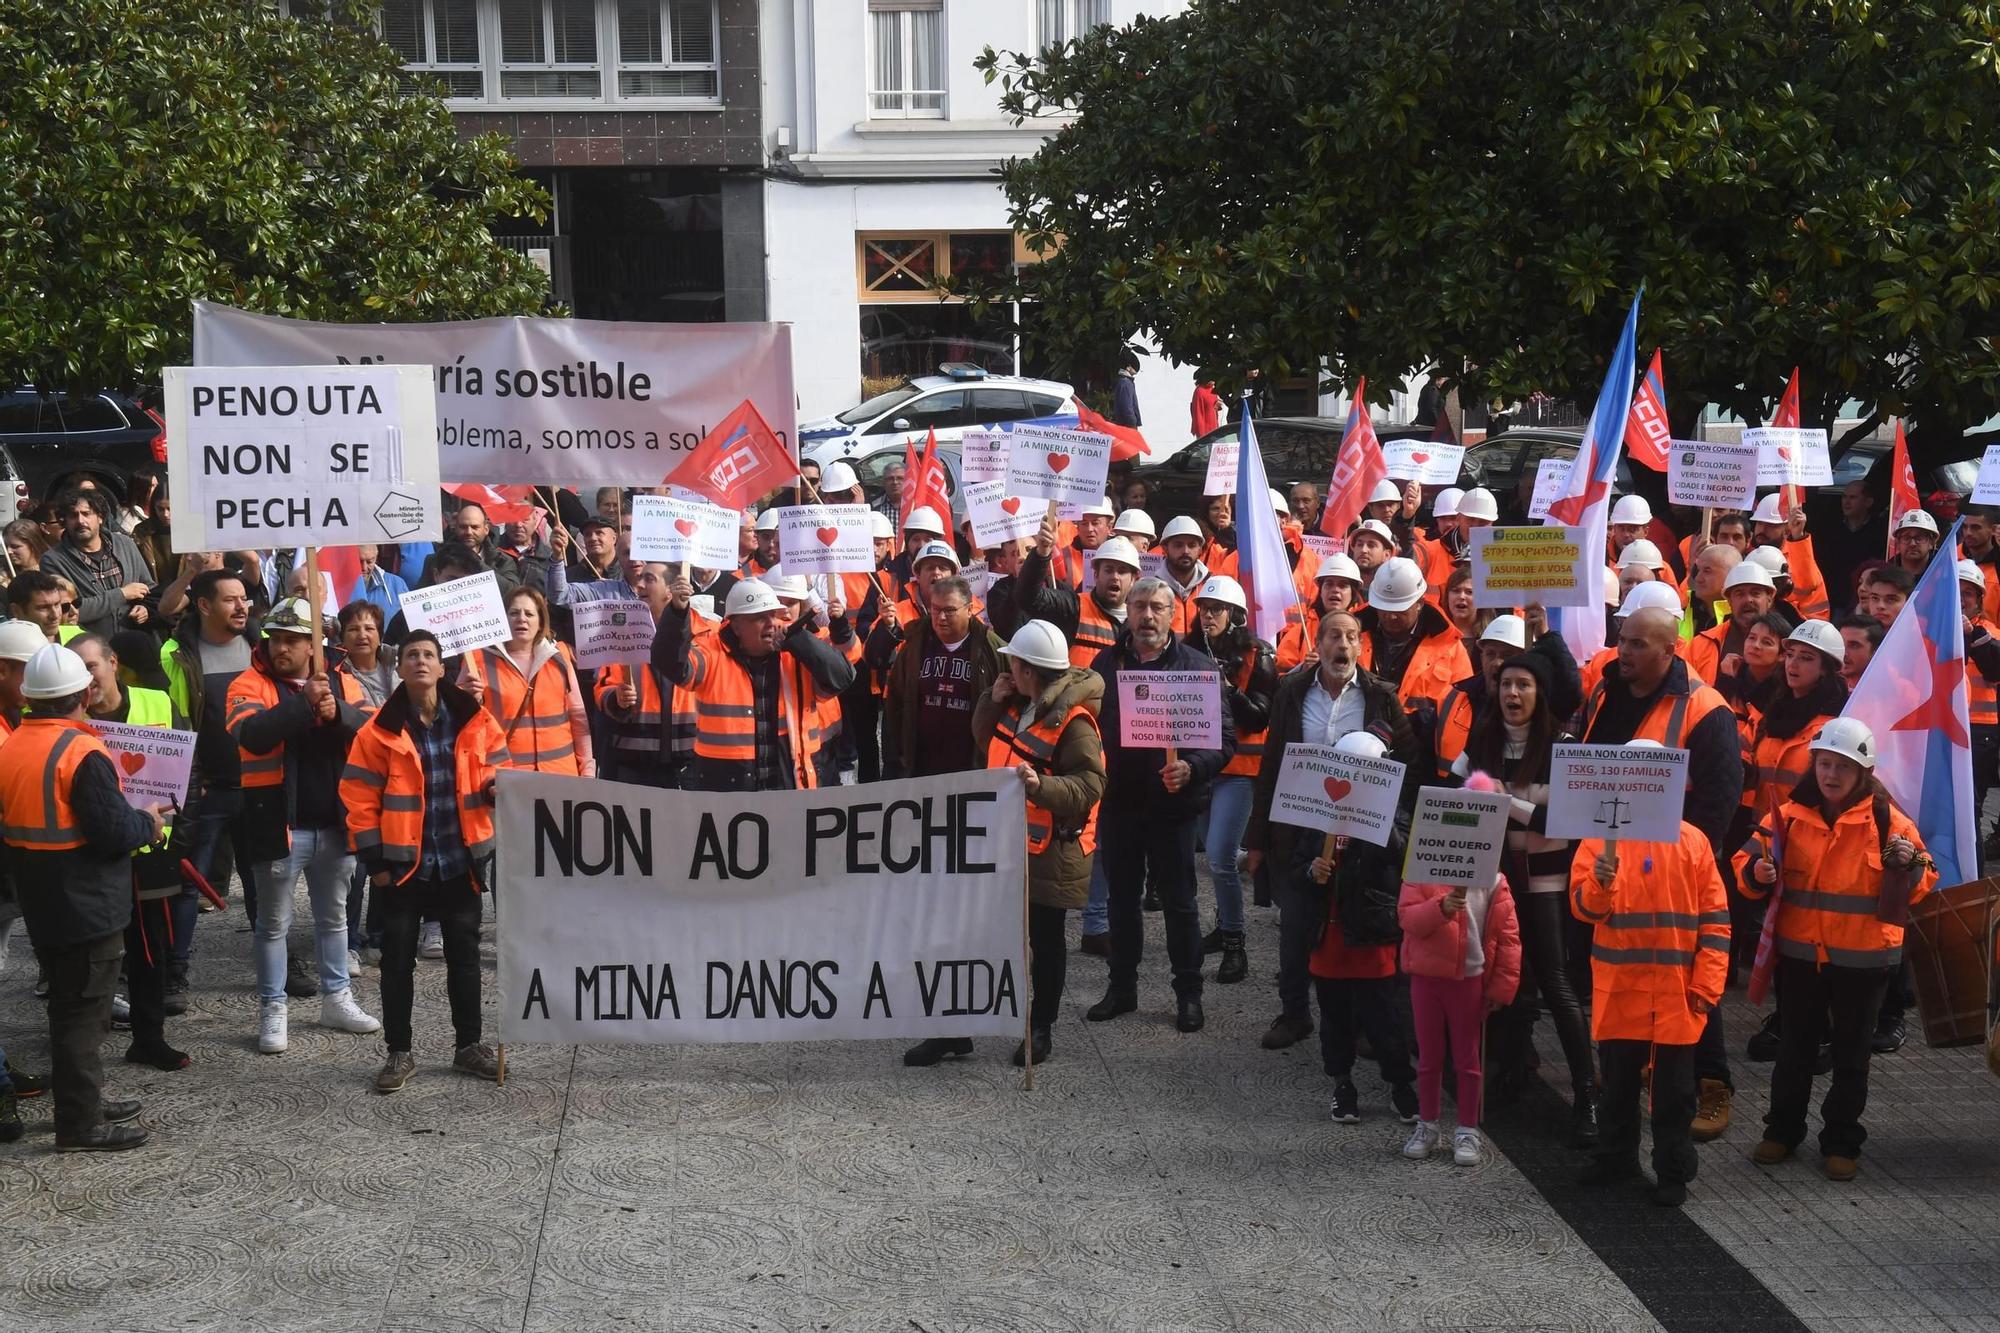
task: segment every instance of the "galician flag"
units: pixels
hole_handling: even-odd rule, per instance
[[[1275,644],[1286,622],[1286,613],[1298,600],[1289,553],[1272,505],[1268,501],[1268,482],[1247,404],[1239,419],[1240,446],[1235,489],[1238,577],[1248,602],[1248,622],[1257,638]]]

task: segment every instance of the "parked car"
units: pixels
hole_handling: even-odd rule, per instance
[[[1836,496],[1851,482],[1869,480],[1872,473],[1891,452],[1894,440],[1870,437],[1856,442],[1833,464],[1831,484],[1815,489],[1818,494]],[[1964,497],[1970,495],[1978,476],[1982,456],[1977,454],[1967,459],[1940,465],[1918,480],[1920,492],[1927,496],[1940,490]],[[1887,470],[1876,485],[1886,494]]]
[[[164,422],[157,412],[131,397],[109,392],[86,395],[39,391],[34,386],[19,386],[0,395],[0,443],[9,455],[15,507],[27,496],[45,497],[51,480],[84,466],[101,475],[120,477],[118,493],[123,496],[123,478],[140,465],[165,462]]]
[[[1301,481],[1312,482],[1324,490],[1330,479],[1346,424],[1342,417],[1254,417],[1252,423],[1270,486],[1282,492]],[[1152,490],[1151,508],[1156,519],[1176,514],[1195,514],[1203,494],[1211,451],[1216,440],[1236,440],[1239,428],[1231,422],[1207,433],[1162,461],[1132,468],[1131,479],[1146,481]],[[1378,425],[1377,436],[1385,441],[1429,437],[1429,427]]]
[[[1506,430],[1467,447],[1458,484],[1467,488],[1483,486],[1494,494],[1499,505],[1503,524],[1525,523],[1541,461],[1550,458],[1574,459],[1582,445],[1582,430],[1534,427]],[[1665,508],[1664,476],[1642,468],[1637,479],[1628,459],[1621,452],[1615,473],[1614,494],[1645,493],[1658,507]]]
[[[1022,377],[992,375],[971,363],[949,362],[940,367],[940,374],[916,377],[907,384],[875,396],[839,414],[799,424],[799,445],[803,456],[824,465],[840,460],[857,463],[890,449],[900,456],[906,439],[935,430],[940,444],[957,442],[965,429],[1057,415],[1071,410],[1072,387],[1063,383]]]

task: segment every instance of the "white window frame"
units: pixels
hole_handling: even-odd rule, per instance
[[[942,0],[869,0],[866,11],[867,25],[864,37],[867,54],[866,118],[870,120],[920,120],[949,118],[950,88],[914,88],[915,55],[913,12],[936,13],[937,39],[936,68],[948,83],[949,34],[946,27],[946,11]],[[905,87],[885,88],[876,53],[875,26],[879,16],[895,15],[901,29],[901,65],[898,76]],[[913,104],[918,97],[936,97],[940,104],[934,108],[917,108]],[[885,106],[884,99],[897,98],[897,105]]]
[[[564,106],[598,105],[607,101],[610,91],[606,80],[604,3],[600,0],[592,4],[594,58],[590,62],[555,60],[556,30],[553,15],[556,0],[524,0],[539,10],[546,60],[529,62],[506,60],[502,44],[500,2],[489,0],[495,37],[494,54],[498,81],[490,86],[495,99],[508,106],[528,101],[543,101]],[[505,92],[505,80],[511,74],[596,74],[598,82],[598,93],[574,95],[531,94],[509,99]]]
[[[1045,50],[1078,38],[1097,26],[1111,23],[1111,0],[1028,0],[1034,9],[1038,49]],[[1043,22],[1044,8],[1052,4],[1059,12],[1058,32],[1050,33]]]
[[[626,62],[620,52],[614,52],[610,71],[612,78],[607,91],[612,98],[626,103],[639,102],[648,103],[698,101],[720,103],[721,81],[719,2],[708,0],[710,47],[716,58],[708,62],[676,61],[673,57],[675,31],[671,0],[657,0],[662,60],[654,62]],[[626,97],[619,91],[619,76],[628,73],[713,73],[716,91],[713,99],[664,98],[650,96]],[[607,0],[609,38],[614,49],[619,45],[617,0]]]
[[[436,9],[438,0],[413,0],[420,15],[420,35],[426,56],[425,60],[405,63],[404,69],[414,75],[444,76],[454,74],[471,73],[479,75],[482,90],[481,101],[491,85],[487,68],[485,32],[480,11],[484,5],[475,5],[474,19],[476,40],[479,46],[480,59],[473,62],[445,62],[437,60],[436,39]],[[377,9],[377,36],[382,36],[384,24],[382,12]],[[474,100],[452,95],[446,100],[456,102]]]

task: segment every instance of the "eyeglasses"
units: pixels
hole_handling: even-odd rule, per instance
[[[58,609],[62,612],[73,612],[78,610],[78,603],[70,600],[59,603]]]

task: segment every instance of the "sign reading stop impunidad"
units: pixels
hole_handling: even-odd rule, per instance
[[[367,365],[248,368],[168,368],[163,372],[170,485],[174,499],[171,535],[176,550],[190,552],[302,545],[352,545],[442,539],[433,372],[426,366]]]

